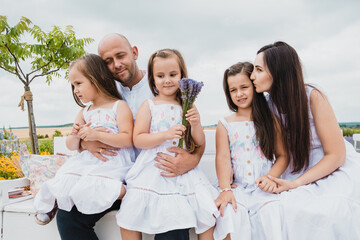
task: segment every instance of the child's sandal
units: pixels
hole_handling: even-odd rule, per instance
[[[58,207],[56,203],[55,203],[54,207],[50,212],[46,213],[36,213],[35,216],[35,221],[40,225],[45,225],[52,221],[52,220],[55,216],[58,210]]]

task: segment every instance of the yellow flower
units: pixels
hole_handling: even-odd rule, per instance
[[[40,155],[51,155],[51,153],[46,151],[42,152],[41,151]]]
[[[0,180],[13,179],[23,177],[24,175],[21,169],[20,164],[20,159],[18,155],[16,154],[11,157],[11,160],[9,157],[3,156],[0,157]]]

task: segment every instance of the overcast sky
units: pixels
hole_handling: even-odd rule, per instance
[[[0,15],[6,15],[11,26],[17,23],[21,16],[25,16],[42,29],[48,31],[55,25],[64,29],[68,25],[72,25],[78,37],[91,37],[96,41],[86,48],[86,52],[97,53],[97,46],[101,38],[108,33],[116,32],[124,34],[132,44],[138,46],[139,54],[138,64],[141,69],[145,69],[150,55],[155,51],[162,48],[174,48],[179,50],[183,55],[188,68],[189,77],[204,82],[204,87],[196,102],[201,115],[202,125],[216,124],[220,118],[229,114],[222,88],[222,80],[224,69],[239,61],[254,61],[257,50],[265,45],[279,40],[287,42],[296,49],[303,63],[306,82],[313,83],[325,92],[329,99],[339,122],[360,121],[360,1],[356,0],[333,1],[329,0],[281,0],[277,1],[267,0],[228,0],[220,1],[190,0],[132,1],[110,0],[106,1],[84,0],[71,1],[67,0],[0,0]],[[36,125],[59,125],[73,122],[79,109],[72,98],[70,85],[64,78],[56,79],[48,86],[42,78],[33,81],[30,86],[33,93]],[[12,75],[0,69],[0,126],[22,127],[28,125],[27,108],[24,113],[17,106],[24,91],[22,83]]]

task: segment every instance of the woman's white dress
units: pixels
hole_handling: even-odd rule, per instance
[[[35,209],[40,213],[45,213],[51,211],[56,200],[59,208],[66,211],[70,211],[75,204],[79,211],[85,214],[93,214],[102,212],[111,207],[120,194],[121,189],[126,175],[133,164],[131,160],[134,156],[133,148],[124,148],[116,151],[117,156],[107,156],[108,161],[104,162],[92,155],[89,151],[85,150],[78,154],[69,158],[64,165],[60,167],[54,178],[44,183],[35,198],[34,205]],[[118,133],[118,129],[116,119],[118,100],[114,105],[112,109],[97,108],[89,111],[89,106],[85,107],[83,111],[84,119],[86,123],[91,122],[91,128],[104,127],[111,131],[111,133]]]
[[[151,149],[142,150],[134,165],[126,177],[127,187],[127,192],[122,201],[121,207],[116,216],[117,220],[117,224],[121,227],[129,230],[138,231],[150,234],[156,234],[178,229],[195,228],[196,233],[201,233],[207,230],[215,224],[215,217],[218,212],[214,202],[217,195],[217,191],[209,182],[205,175],[197,168],[194,169],[180,176],[167,178],[160,175],[162,171],[155,166],[156,161],[154,160],[158,152],[170,154],[167,150],[167,148],[178,145],[178,139],[168,140],[156,147]],[[151,125],[149,132],[154,133],[165,131],[177,124],[181,124],[182,116],[182,108],[180,105],[168,104],[163,104],[155,105],[152,100],[147,100],[151,111]]]
[[[360,154],[356,152],[352,145],[344,139],[346,150],[346,161],[344,165],[330,175],[310,184],[299,187],[279,194],[279,202],[272,204],[268,204],[263,210],[269,214],[269,217],[254,216],[253,221],[257,224],[262,224],[263,231],[256,235],[257,238],[278,239],[288,239],[292,240],[301,239],[360,239]],[[312,136],[309,167],[305,170],[297,174],[291,174],[289,167],[281,178],[291,180],[295,179],[305,171],[319,162],[324,156],[322,145],[316,131],[313,117],[309,105],[309,111],[311,131]],[[271,216],[271,212],[281,212],[282,225],[277,227],[277,229],[271,229],[268,223],[272,221]],[[309,102],[310,93],[314,89],[308,86],[306,88]],[[272,102],[268,102],[273,111],[277,113]],[[274,234],[267,234],[270,232]]]
[[[214,233],[215,240],[223,239],[230,233],[231,239],[251,239],[251,231],[257,231],[257,226],[251,226],[250,217],[265,205],[278,199],[277,195],[264,192],[255,185],[255,180],[260,177],[266,175],[274,163],[267,159],[262,152],[256,137],[254,124],[252,121],[228,122],[224,119],[219,120],[227,131],[231,157],[231,162],[234,173],[234,182],[238,186],[232,190],[237,203],[237,211],[235,212],[230,202],[225,208],[223,217],[219,216],[216,222],[216,227]],[[273,224],[275,224],[276,219],[273,219]]]

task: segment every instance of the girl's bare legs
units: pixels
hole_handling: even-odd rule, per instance
[[[224,240],[231,240],[230,235],[229,233]]]
[[[134,231],[125,229],[124,228],[120,228],[121,234],[121,236],[122,240],[140,240],[142,239],[142,235],[141,232]]]
[[[123,184],[121,190],[119,197],[117,199],[119,200],[123,198],[126,192],[126,189]]]
[[[215,239],[213,237],[214,227],[213,227],[209,229],[203,233],[199,234],[198,239],[199,240],[211,240]]]

